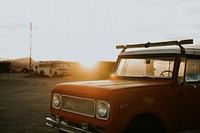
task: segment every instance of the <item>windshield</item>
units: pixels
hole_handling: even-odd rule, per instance
[[[116,76],[129,77],[143,77],[162,78],[172,78],[173,71],[174,67],[175,58],[174,56],[170,56],[170,57],[148,57],[140,58],[142,57],[136,58],[121,58],[119,61],[119,63],[117,69],[115,70],[115,74]]]

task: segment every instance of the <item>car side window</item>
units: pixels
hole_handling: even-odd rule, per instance
[[[185,78],[186,82],[200,82],[200,59],[189,59],[187,60],[186,71],[186,76]]]

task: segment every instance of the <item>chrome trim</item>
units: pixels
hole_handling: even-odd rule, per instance
[[[60,109],[62,101],[62,98],[60,94],[58,93],[53,93],[52,98],[52,107],[56,109]],[[59,98],[61,100],[59,101],[60,103],[58,107],[54,106],[54,104],[53,99],[56,94]]]
[[[63,110],[64,111],[73,113],[85,116],[91,117],[95,117],[96,113],[96,101],[93,99],[85,98],[81,97],[73,96],[62,94],[61,97],[62,97],[61,100],[62,98],[61,103],[61,108],[60,106],[61,110]],[[77,99],[88,100],[93,101],[93,106],[94,110],[93,111],[93,115],[90,115],[78,112],[70,110],[65,109],[62,107],[63,103],[63,96],[67,96],[68,97]]]
[[[97,118],[101,120],[108,120],[109,119],[110,111],[110,104],[106,101],[101,100],[97,100],[96,105],[96,109],[100,103],[104,103],[107,107],[107,111],[108,111],[106,115],[106,117],[102,117],[98,116],[98,114],[96,111],[96,118]],[[97,112],[97,109],[96,110]]]
[[[71,126],[68,125],[64,122],[63,121],[59,122],[56,121],[51,118],[47,117],[46,118],[46,125],[50,127],[56,128],[63,131],[70,133],[92,133],[92,132],[78,128]]]

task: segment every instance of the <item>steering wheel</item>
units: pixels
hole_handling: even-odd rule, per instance
[[[172,73],[173,75],[173,71],[167,70],[165,70],[161,72],[160,76],[165,76],[164,73]]]

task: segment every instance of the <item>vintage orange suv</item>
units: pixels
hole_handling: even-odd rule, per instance
[[[170,133],[193,130],[200,131],[200,49],[200,45],[194,45],[192,39],[186,40],[161,42],[138,44],[120,45],[115,48],[122,50],[118,57],[116,64],[109,80],[87,81],[66,83],[62,83],[54,86],[51,92],[51,96],[50,111],[52,116],[46,118],[46,125],[50,126],[54,128],[58,128],[59,132],[80,133]]]

